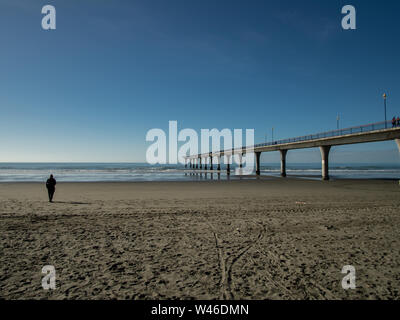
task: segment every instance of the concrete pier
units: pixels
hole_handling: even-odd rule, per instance
[[[229,177],[230,173],[230,161],[231,157],[230,156],[226,156],[227,162],[226,164],[227,168],[227,174]]]
[[[329,180],[329,154],[331,147],[332,146],[320,146],[320,149],[322,161],[322,179],[325,180]]]
[[[322,172],[322,178],[329,181],[329,154],[332,146],[347,145],[353,144],[395,140],[400,152],[400,127],[391,127],[391,123],[388,121],[369,124],[360,126],[325,132],[304,136],[275,141],[234,149],[221,150],[202,154],[188,156],[190,168],[198,168],[198,164],[196,164],[196,159],[200,157],[205,159],[204,169],[207,169],[207,161],[209,157],[210,164],[208,170],[213,170],[213,157],[219,157],[218,166],[219,172],[221,167],[220,164],[222,155],[228,160],[226,164],[228,176],[230,172],[230,165],[235,155],[239,156],[239,168],[243,167],[242,157],[247,153],[255,153],[256,159],[256,176],[261,174],[260,156],[262,152],[266,152],[279,151],[281,155],[281,173],[282,177],[286,177],[286,160],[287,150],[311,148],[319,147],[321,152]],[[202,169],[201,158],[200,160],[200,169]]]
[[[282,177],[286,177],[287,176],[286,173],[286,159],[287,151],[289,150],[280,150],[281,160],[281,175]]]
[[[199,157],[199,169],[202,169],[202,159],[203,158]]]

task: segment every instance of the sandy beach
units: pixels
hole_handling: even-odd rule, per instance
[[[398,299],[400,295],[400,187],[398,181],[359,181],[353,180],[322,182],[309,180],[264,178],[257,180],[178,182],[98,183],[58,183],[54,203],[47,202],[47,193],[43,183],[0,183],[0,298],[5,299]],[[56,270],[56,289],[45,291],[41,285],[43,265],[53,265]],[[341,271],[344,265],[353,265],[356,269],[356,290],[344,290],[340,284],[344,275]]]

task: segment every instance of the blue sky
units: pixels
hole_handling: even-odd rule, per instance
[[[27,0],[2,0],[0,4],[0,161],[53,161],[144,162],[146,148],[150,145],[145,140],[146,132],[153,128],[168,129],[168,120],[177,120],[179,129],[224,128],[254,128],[257,143],[271,138],[271,128],[274,127],[274,137],[278,139],[335,129],[337,113],[341,116],[340,126],[347,127],[380,121],[384,119],[382,93],[388,92],[388,118],[400,114],[400,37],[399,1],[364,1],[308,0],[304,1],[230,0],[148,0],[144,1],[94,0],[45,1]],[[394,141],[333,148],[330,160],[340,162],[399,162],[399,154]],[[53,4],[57,11],[57,30],[45,31],[41,28],[41,7],[47,4]],[[341,8],[347,4],[355,5],[357,12],[357,30],[344,31],[341,27]],[[319,150],[294,151],[288,159],[297,162],[320,161]],[[263,161],[275,161],[279,154],[263,155]]]

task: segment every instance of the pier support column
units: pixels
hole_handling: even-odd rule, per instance
[[[218,159],[218,163],[217,170],[220,171],[221,169],[221,156],[218,156],[217,159]]]
[[[210,155],[210,170],[213,170],[213,156]]]
[[[202,159],[203,158],[199,157],[199,168],[202,169]]]
[[[195,165],[195,169],[198,169],[198,159],[196,159],[194,160],[196,164]]]
[[[286,160],[287,150],[280,150],[281,158],[281,175],[282,177],[286,177]]]
[[[187,167],[187,162],[188,162],[186,157],[185,160],[185,170]]]
[[[192,168],[192,159],[189,159],[189,166],[191,170]]]
[[[331,147],[332,146],[321,146],[320,149],[322,161],[322,179],[325,180],[329,180],[329,154]]]
[[[239,157],[239,168],[242,169],[243,168],[242,157],[243,159],[243,154],[240,154]]]
[[[258,175],[259,177],[260,173],[260,160],[261,152],[257,152],[255,153],[256,157],[256,175]]]
[[[230,161],[231,157],[230,156],[226,156],[227,161],[226,165],[227,169],[227,175],[230,175]]]

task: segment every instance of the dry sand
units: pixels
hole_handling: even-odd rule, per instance
[[[0,183],[0,298],[13,299],[281,299],[398,299],[400,286],[400,187],[397,181],[334,181],[328,182],[293,179],[261,179],[250,181],[110,183],[58,183],[54,204],[46,201],[47,194],[43,184],[33,183]],[[53,265],[56,269],[56,290],[43,290],[41,286],[43,265]],[[353,265],[356,269],[356,290],[343,290],[341,285],[343,265]]]

